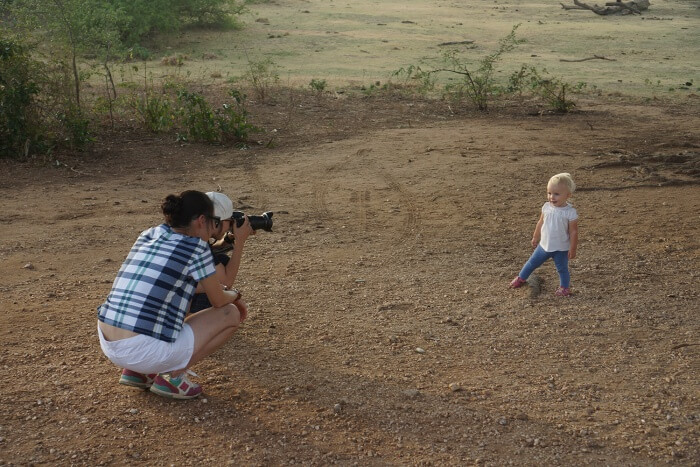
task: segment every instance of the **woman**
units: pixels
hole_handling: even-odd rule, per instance
[[[228,340],[247,316],[247,307],[236,289],[225,290],[216,275],[216,270],[208,241],[220,227],[221,220],[213,215],[213,203],[207,195],[198,191],[186,191],[178,195],[168,195],[162,205],[165,223],[142,232],[121,267],[105,303],[98,307],[98,332],[102,350],[112,362],[123,368],[120,383],[146,389],[163,396],[179,399],[196,398],[202,391],[202,387],[188,379],[188,368],[212,353]],[[213,306],[185,318],[198,283]]]

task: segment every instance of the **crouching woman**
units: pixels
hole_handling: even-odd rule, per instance
[[[162,396],[178,399],[192,399],[202,392],[201,386],[191,381],[188,377],[190,367],[214,352],[230,338],[247,316],[247,307],[237,289],[225,290],[215,275],[216,270],[208,242],[222,221],[215,217],[212,201],[206,194],[198,191],[186,191],[178,195],[166,196],[161,208],[166,222],[141,233],[121,267],[106,301],[98,308],[98,332],[102,351],[112,362],[123,369],[119,382],[126,385],[147,389]],[[185,319],[198,283],[206,294],[212,306]]]

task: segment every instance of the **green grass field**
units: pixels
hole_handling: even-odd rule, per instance
[[[303,1],[281,0],[251,5],[242,19],[243,28],[232,31],[190,31],[168,40],[169,47],[155,51],[156,63],[150,68],[160,74],[160,56],[182,54],[187,57],[180,72],[205,82],[225,82],[246,73],[248,64],[270,59],[278,72],[281,84],[306,86],[312,78],[326,80],[330,88],[386,82],[394,71],[406,66],[426,64],[437,58],[446,47],[438,45],[445,42],[475,41],[471,44],[455,45],[465,59],[477,61],[497,48],[499,40],[517,24],[521,24],[517,36],[523,43],[504,57],[497,69],[504,78],[523,64],[536,66],[571,83],[583,82],[604,92],[640,96],[685,96],[700,89],[700,7],[696,1],[656,0],[642,16],[598,16],[589,11],[567,11],[555,2],[476,0],[465,6],[462,2],[409,0],[397,1],[362,0],[346,1],[311,0]],[[587,59],[596,55],[610,60],[562,61]]]

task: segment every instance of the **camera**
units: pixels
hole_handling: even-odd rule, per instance
[[[273,219],[272,221],[273,212],[265,212],[260,215],[249,215],[248,217],[250,225],[253,230],[260,230],[271,231],[273,226]],[[245,213],[238,211],[233,211],[232,215],[232,219],[234,219],[237,227],[241,227],[243,225],[245,218]]]

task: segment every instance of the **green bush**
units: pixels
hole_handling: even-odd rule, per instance
[[[522,66],[521,69],[513,73],[509,80],[508,91],[522,93],[523,89],[527,89],[544,100],[554,111],[565,113],[571,111],[576,105],[574,101],[570,99],[571,94],[578,93],[586,86],[586,83],[580,82],[574,85],[564,81],[559,78],[550,76],[546,69],[539,70],[535,67],[529,66]]]
[[[183,132],[178,134],[178,140],[207,142],[212,143],[229,141],[244,142],[250,132],[256,130],[254,126],[248,122],[248,115],[243,104],[245,97],[236,90],[228,92],[233,99],[233,103],[224,103],[220,109],[213,109],[202,95],[182,89],[177,92],[178,102],[181,106],[178,113]]]
[[[310,88],[319,93],[323,92],[326,88],[327,84],[326,80],[312,79],[309,84]]]
[[[215,142],[220,140],[218,131],[213,111],[211,107],[202,95],[185,90],[180,90],[177,94],[178,102],[180,106],[179,112],[179,116],[184,127],[185,132],[178,135],[179,140],[190,141],[194,141]]]
[[[496,96],[505,92],[504,88],[495,80],[496,65],[504,54],[513,50],[521,41],[516,38],[516,31],[520,25],[516,24],[512,29],[510,33],[499,41],[498,49],[476,61],[464,57],[456,50],[446,50],[438,60],[439,65],[430,69],[424,69],[419,66],[411,65],[393,72],[392,77],[403,78],[405,83],[414,82],[418,83],[418,90],[422,95],[432,90],[438,81],[436,76],[446,74],[450,76],[457,75],[455,82],[448,83],[444,87],[445,94],[458,103],[467,98],[480,110],[487,110],[490,101]]]
[[[39,64],[31,59],[26,49],[15,41],[0,38],[0,157],[23,157],[43,146],[41,139],[42,129],[41,121],[36,109],[35,102],[40,90],[39,85],[35,79],[39,70]]]
[[[259,130],[248,121],[248,113],[244,106],[245,96],[235,89],[228,93],[233,99],[233,104],[224,103],[221,109],[217,109],[215,117],[220,130],[222,140],[240,142],[244,142],[248,137],[250,132],[258,131]]]
[[[495,66],[503,54],[511,51],[521,42],[516,39],[515,33],[520,24],[514,26],[509,34],[500,40],[498,50],[484,57],[478,61],[478,67],[475,68],[454,51],[448,51],[443,54],[443,61],[446,67],[434,71],[443,71],[459,75],[462,79],[456,83],[448,84],[445,88],[447,94],[456,100],[461,100],[465,95],[476,105],[479,110],[487,110],[488,104],[493,97],[502,93],[503,89],[496,81],[494,77]]]
[[[272,59],[268,58],[261,61],[249,61],[249,69],[243,77],[250,85],[259,99],[263,102],[268,98],[270,90],[279,82],[279,75],[276,64]]]

